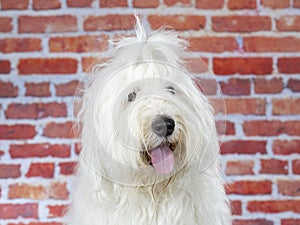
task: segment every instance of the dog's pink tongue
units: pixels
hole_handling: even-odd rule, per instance
[[[168,146],[164,145],[156,148],[151,151],[151,161],[153,166],[158,173],[163,174],[167,174],[173,171],[174,167],[174,155],[172,151]]]

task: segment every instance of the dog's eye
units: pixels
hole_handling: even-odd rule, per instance
[[[167,91],[174,95],[176,93],[175,89],[171,86],[169,86],[165,88],[166,90]]]
[[[135,100],[136,98],[136,94],[137,96],[136,92],[133,91],[133,93],[132,91],[129,95],[128,93],[128,102],[131,102]]]

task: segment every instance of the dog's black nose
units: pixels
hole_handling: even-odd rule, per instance
[[[172,118],[165,116],[157,116],[152,122],[152,129],[154,133],[161,137],[165,137],[169,136],[173,133],[175,126],[175,122]]]

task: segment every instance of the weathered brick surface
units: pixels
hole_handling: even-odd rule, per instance
[[[8,32],[12,31],[13,26],[12,23],[12,18],[10,17],[0,17],[0,32]]]
[[[262,0],[261,3],[264,7],[274,8],[275,9],[284,8],[288,8],[290,5],[290,1],[288,0],[274,1],[276,0]]]
[[[107,36],[105,35],[101,35],[103,36],[90,36],[68,37],[59,37],[51,38],[49,41],[49,47],[51,52],[97,52],[101,51],[106,50],[108,45],[107,40]]]
[[[254,9],[258,6],[257,5],[255,0],[229,0],[227,3],[227,7],[231,10],[235,10],[248,9]]]
[[[134,26],[134,15],[130,15],[126,14],[128,15],[114,15],[94,16],[90,16],[85,19],[84,24],[84,30],[87,31],[102,31],[123,30],[128,30],[133,28]]]
[[[20,59],[18,66],[18,68],[20,75],[25,75],[38,74],[36,75],[45,74],[72,74],[77,72],[77,61],[76,59],[68,58],[43,58],[45,59],[39,58],[30,58],[28,59]]]
[[[67,113],[67,107],[65,103],[39,103],[25,104],[21,104],[11,103],[13,104],[9,104],[5,113],[6,118],[11,119],[38,119],[48,117],[66,117]]]
[[[230,52],[237,50],[238,50],[238,45],[234,37],[190,37],[192,38],[189,38],[190,47],[189,45],[191,51],[204,52],[213,52],[218,53],[225,52],[229,51]]]
[[[0,74],[7,74],[9,73],[11,68],[11,64],[9,60],[0,60]]]
[[[241,175],[254,174],[254,161],[250,160],[243,160],[245,161],[239,160],[241,161],[229,161],[226,166],[226,174],[229,175]]]
[[[72,182],[81,148],[79,141],[74,139],[72,113],[77,114],[81,104],[80,100],[73,98],[74,94],[80,95],[77,88],[82,86],[81,79],[83,74],[88,73],[93,69],[92,65],[100,64],[108,60],[107,52],[121,36],[133,36],[135,20],[132,12],[136,10],[148,31],[164,26],[178,30],[180,37],[190,42],[188,49],[193,53],[184,57],[191,73],[196,75],[195,83],[208,96],[216,115],[216,127],[220,139],[221,161],[220,167],[225,180],[226,188],[233,214],[233,225],[300,225],[299,197],[300,151],[300,109],[299,105],[300,81],[300,0],[89,0],[0,0],[0,206],[0,225],[63,225],[63,214],[70,201]],[[203,75],[211,72],[218,76],[201,79]],[[200,57],[204,66],[199,66]]]
[[[75,16],[67,15],[62,15],[58,16],[20,16],[18,19],[18,29],[19,33],[47,33],[68,32],[73,32],[77,30],[77,20]]]
[[[44,10],[57,9],[61,8],[61,2],[58,0],[33,0],[33,9],[36,10]]]
[[[29,4],[29,0],[1,0],[1,9],[4,10],[18,10],[27,9]]]
[[[272,183],[273,182],[265,180],[267,181],[238,181],[228,184],[227,185],[227,193],[230,194],[249,195],[262,195],[271,194],[272,190]]]
[[[264,31],[271,30],[271,18],[267,16],[214,16],[212,19],[212,29],[217,32],[249,32]]]
[[[215,58],[214,57],[213,62],[214,71],[216,75],[228,75],[239,74],[243,75],[247,74],[264,75],[271,74],[272,72],[272,58]]]
[[[149,15],[148,18],[150,25],[152,29],[158,29],[161,27],[169,26],[177,30],[197,30],[202,29],[205,25],[206,20],[205,17],[196,15],[182,15],[178,14],[176,15],[167,15],[169,16],[161,15]]]

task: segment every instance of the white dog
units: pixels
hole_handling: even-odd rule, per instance
[[[184,66],[183,55],[187,43],[178,38],[176,32],[158,30],[147,37],[139,20],[137,20],[136,32],[138,36],[123,38],[112,52],[107,62],[95,67],[84,92],[82,109],[79,115],[81,127],[82,150],[77,172],[77,180],[72,201],[66,217],[68,225],[195,225],[231,225],[230,211],[218,169],[218,158],[219,148],[212,109],[203,93],[196,86]]]

